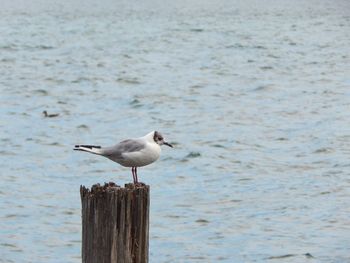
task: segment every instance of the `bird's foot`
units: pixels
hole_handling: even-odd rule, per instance
[[[135,182],[134,185],[136,187],[142,187],[146,186],[146,184],[142,182]]]

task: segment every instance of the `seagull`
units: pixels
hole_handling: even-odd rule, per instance
[[[74,150],[83,151],[103,156],[125,167],[131,167],[133,177],[134,185],[138,184],[137,169],[138,167],[145,166],[154,162],[160,157],[161,149],[160,145],[166,145],[170,147],[174,147],[170,143],[166,142],[162,134],[157,131],[153,131],[142,137],[131,139],[124,140],[117,144],[113,146],[109,147],[104,147],[93,145],[75,145]]]

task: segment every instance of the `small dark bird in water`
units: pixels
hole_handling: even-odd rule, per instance
[[[49,113],[45,110],[43,111],[44,117],[46,117],[50,118],[59,116],[58,112],[57,114],[47,114]]]

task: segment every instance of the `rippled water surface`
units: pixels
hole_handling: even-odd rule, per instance
[[[111,145],[125,138],[142,136],[152,130],[160,130],[176,149],[164,148],[160,161],[139,170],[139,178],[151,186],[150,262],[350,262],[350,125],[350,47],[350,6],[348,1],[285,1],[228,1],[223,0],[165,1],[150,0],[142,1],[36,1],[4,0],[0,11],[0,114],[1,165],[0,200],[0,262],[80,262],[81,228],[79,186],[112,181],[122,184],[132,180],[129,170],[100,157],[71,151],[75,143]],[[42,110],[61,114],[55,118],[43,118]]]

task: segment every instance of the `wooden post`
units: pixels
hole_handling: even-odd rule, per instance
[[[105,183],[105,186],[94,185],[90,189],[81,186],[80,191],[82,206],[82,263],[148,263],[149,237],[149,210],[150,202],[148,185],[140,184],[136,186],[133,184],[126,184],[124,188],[112,183]]]

